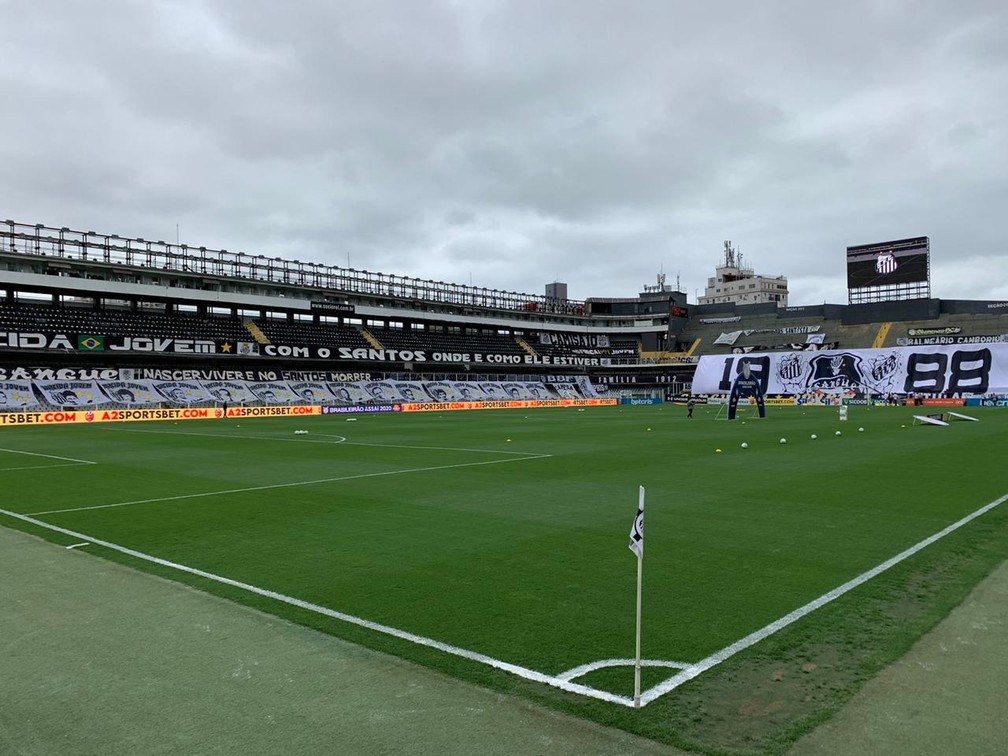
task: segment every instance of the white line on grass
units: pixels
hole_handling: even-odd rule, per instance
[[[36,516],[103,509],[162,502],[174,501],[240,493],[298,487],[360,479],[442,470],[498,464],[520,462],[548,458],[553,455],[537,455],[514,459],[505,459],[415,468],[351,475],[288,483],[284,483],[197,493],[97,505],[49,510],[29,513],[31,515]]]
[[[30,456],[42,457],[81,464],[91,465],[97,463],[93,461],[83,460],[72,458],[48,454],[31,452],[21,450],[2,448],[0,448],[0,452],[5,452]]]
[[[641,694],[642,706],[673,690],[684,683],[777,632],[866,582],[1005,502],[1008,498],[1007,493],[882,563],[788,614],[683,670],[671,678]]]
[[[531,681],[542,683],[570,692],[611,703],[632,707],[633,699],[593,688],[497,659],[489,656],[348,614],[272,591],[147,554],[38,520],[32,517],[0,509],[0,513],[45,529],[86,540],[91,543],[143,560],[262,596],[302,609],[452,655],[501,670]]]
[[[584,664],[561,673],[556,678],[563,680],[572,680],[603,668],[627,666],[632,668],[636,663],[636,659],[608,659]],[[640,663],[642,667],[653,667],[679,669],[685,669],[691,666],[683,662],[656,660],[648,660],[642,659]]]
[[[191,431],[169,431],[116,428],[106,428],[106,430],[119,433],[138,433],[164,435],[215,438],[230,440],[238,439],[242,440],[271,441],[302,443],[312,443],[333,445],[342,444],[346,439],[342,436],[323,434],[315,434],[340,440],[336,441],[322,441],[307,439],[302,436],[295,438],[261,435],[261,436],[218,433],[203,433]]]
[[[98,464],[96,463],[85,463],[75,462],[73,463],[46,465],[39,465],[19,467],[9,468],[0,468],[0,473],[29,470],[42,469],[53,469],[82,466],[84,464]]]
[[[90,542],[81,542],[64,547],[68,550],[72,550],[80,547],[84,547],[90,545]]]
[[[116,428],[107,428],[108,431],[119,432],[192,436],[228,439],[235,439],[305,443],[342,444],[340,445],[421,450],[430,451],[449,451],[479,453],[488,453],[518,456],[544,456],[528,452],[493,449],[482,449],[430,446],[407,445],[361,442],[348,441],[346,437],[337,435],[316,433],[311,435],[319,437],[340,439],[334,442],[326,441],[317,441],[300,436],[296,438],[289,438],[272,435],[245,435],[218,433],[203,433],[191,431],[182,431]]]
[[[451,451],[481,453],[488,453],[514,455],[523,455],[527,456],[531,453],[526,452],[491,449],[456,448],[450,447],[420,446],[389,444],[347,441],[345,445],[356,446],[408,449],[440,451]]]

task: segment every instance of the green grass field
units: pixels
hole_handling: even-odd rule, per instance
[[[669,406],[364,416],[278,420],[214,421],[5,429],[0,440],[0,471],[5,481],[0,525],[25,529],[65,545],[89,541],[85,549],[468,679],[679,746],[708,752],[777,751],[836,710],[860,685],[945,615],[987,573],[1008,556],[1008,506],[998,506],[815,611],[672,688],[659,687],[679,671],[675,666],[645,668],[646,706],[637,711],[625,705],[634,690],[631,666],[603,666],[570,680],[564,673],[586,664],[633,657],[636,561],[627,544],[640,484],[647,489],[642,656],[666,665],[695,665],[1007,494],[1003,454],[1008,433],[1008,412],[969,410],[980,422],[957,422],[945,428],[913,426],[910,408],[851,408],[851,420],[840,424],[835,409],[768,408],[769,418],[725,421],[703,407],[688,421],[683,408]]]

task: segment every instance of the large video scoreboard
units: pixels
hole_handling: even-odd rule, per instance
[[[929,237],[914,237],[903,239],[847,247],[847,280],[851,302],[880,301],[926,297],[930,296],[929,268]]]

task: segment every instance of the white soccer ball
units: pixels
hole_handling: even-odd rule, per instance
[[[860,432],[864,432],[865,429],[863,427],[859,427],[858,430]]]
[[[786,438],[781,437],[779,441],[780,444],[786,444],[787,442]]]
[[[811,434],[811,440],[815,440],[817,439],[817,435],[815,434]]]
[[[842,435],[841,431],[837,430],[835,433],[836,436],[840,436]]]
[[[746,449],[744,448],[748,448],[748,443],[746,442],[742,442],[741,444],[741,448]]]

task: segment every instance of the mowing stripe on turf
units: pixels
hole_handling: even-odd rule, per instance
[[[417,468],[351,475],[297,482],[275,484],[171,496],[107,504],[49,510],[29,513],[36,516],[112,508],[153,503],[210,497],[222,495],[305,486],[352,480],[424,472],[468,467],[520,462],[548,458],[553,455],[532,455],[521,458],[494,460]]]
[[[319,441],[302,437],[297,438],[263,435],[237,435],[221,433],[204,433],[188,431],[178,431],[123,428],[105,428],[110,431],[119,432],[193,436],[215,438],[305,443],[337,444],[351,446],[408,449],[430,451],[448,451],[478,453],[488,453],[521,456],[534,456],[534,453],[493,449],[482,449],[430,446],[408,445],[349,441],[347,437],[333,434],[313,434],[317,436],[339,439],[338,441]]]
[[[42,528],[87,541],[91,544],[103,547],[142,560],[236,588],[341,621],[495,668],[518,676],[525,679],[600,700],[632,707],[632,699],[607,692],[507,662],[479,653],[358,617],[262,588],[154,556],[39,520],[32,517],[0,509],[0,513]]]
[[[528,452],[510,451],[495,449],[479,449],[447,447],[406,445],[363,442],[346,441],[345,445],[356,446],[407,449],[441,451],[452,451],[478,453],[488,453],[512,455],[525,455],[529,454]]]
[[[334,445],[341,444],[346,441],[346,437],[337,435],[323,434],[316,434],[316,436],[339,439],[338,441],[322,441],[311,439],[307,439],[302,436],[295,438],[283,437],[275,435],[251,435],[223,433],[208,433],[189,431],[154,430],[146,429],[121,428],[106,427],[104,430],[117,433],[132,433],[213,438],[229,440],[276,441],[280,442],[310,443]]]
[[[72,458],[48,454],[32,452],[14,449],[0,448],[0,452],[5,452],[30,456],[42,457],[80,464],[92,465],[97,463],[97,462]]]
[[[74,462],[72,463],[60,464],[27,466],[10,468],[0,468],[0,473],[40,469],[54,469],[70,467],[77,467],[86,464],[98,464],[96,463],[90,463]]]
[[[859,586],[986,513],[1008,500],[1007,493],[882,563],[788,614],[683,670],[673,677],[641,694],[641,706],[666,694],[686,682],[775,633]]]

